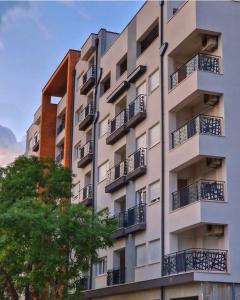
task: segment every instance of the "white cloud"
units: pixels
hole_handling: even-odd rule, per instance
[[[10,163],[13,162],[16,157],[24,153],[25,147],[25,142],[24,140],[20,142],[17,141],[15,136],[12,131],[8,128],[0,125],[0,166],[5,166]]]
[[[11,26],[16,22],[22,21],[25,20],[31,20],[43,37],[45,39],[49,39],[50,37],[50,33],[48,29],[43,22],[42,22],[37,14],[37,10],[35,8],[34,2],[23,1],[3,2],[0,1],[0,31],[3,32],[10,30]]]

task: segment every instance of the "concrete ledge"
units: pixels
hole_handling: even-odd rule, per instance
[[[82,131],[86,129],[92,122],[94,118],[94,115],[93,114],[89,114],[88,116],[83,119],[85,120],[82,120],[79,124],[79,130]]]
[[[127,183],[126,180],[126,176],[122,176],[112,182],[110,184],[106,185],[105,189],[105,193],[111,193],[117,190],[121,187]]]
[[[87,155],[83,157],[83,158],[78,161],[78,168],[82,168],[84,167],[92,161],[93,155],[94,154],[87,154]]]
[[[132,128],[134,128],[136,126],[146,118],[146,112],[138,112],[136,115],[129,119],[127,123],[127,127]]]
[[[194,272],[190,272],[190,273],[181,274],[170,276],[155,279],[149,280],[123,284],[111,286],[111,287],[100,288],[98,289],[85,291],[83,294],[84,295],[84,299],[88,299],[88,300],[96,298],[98,298],[115,295],[141,291],[146,290],[174,285],[184,284],[193,282],[194,280]]]
[[[126,126],[126,124],[124,124],[112,133],[106,138],[106,143],[107,145],[111,145],[113,144],[128,132],[129,130]]]

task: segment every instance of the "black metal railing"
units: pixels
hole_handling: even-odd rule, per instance
[[[144,148],[140,148],[128,157],[128,174],[132,172],[138,168],[141,167],[146,167],[146,149]]]
[[[128,210],[119,213],[113,217],[117,222],[117,228],[125,228],[138,224],[144,224],[146,221],[146,204],[144,203],[137,205],[128,209]]]
[[[108,270],[107,273],[107,286],[115,285],[117,284],[121,284],[125,283],[125,268],[115,268],[117,269]]]
[[[221,136],[222,134],[222,127],[223,119],[220,117],[203,115],[199,115],[189,121],[173,132],[172,133],[172,148],[176,148],[175,147],[182,144],[187,140],[193,136],[198,133],[201,134],[210,135]]]
[[[89,141],[83,146],[79,149],[79,158],[81,159],[85,157],[85,156],[89,154],[93,154],[93,141],[91,140]]]
[[[202,200],[217,201],[224,201],[224,185],[225,183],[223,181],[205,180],[202,179],[197,182],[194,183],[177,191],[172,193],[172,210],[179,209],[177,208],[183,207],[191,203]]]
[[[94,113],[94,107],[93,103],[90,103],[80,111],[79,114],[78,118],[79,122],[81,122],[89,115],[93,115]]]
[[[58,127],[57,128],[57,135],[58,135],[62,132],[65,127],[65,120],[62,120],[62,121]]]
[[[56,161],[59,162],[61,162],[63,160],[64,156],[64,151],[61,151],[56,157]]]
[[[165,255],[163,263],[164,276],[174,274],[185,272],[194,271],[217,272],[227,272],[227,250],[209,249],[198,249],[192,248],[194,249],[190,249],[181,251],[167,255]]]
[[[87,71],[82,77],[82,82],[83,86],[90,78],[95,78],[96,72],[96,70],[95,65],[92,65]]]
[[[141,94],[139,95],[138,95],[136,99],[135,99],[129,104],[128,109],[128,119],[130,119],[132,118],[136,115],[141,112],[145,112],[146,110],[146,95],[142,94]]]
[[[123,110],[108,123],[109,128],[108,132],[110,133],[108,134],[111,134],[117,130],[119,128],[125,124],[126,124],[127,120],[127,112],[125,108],[124,110]]]
[[[83,290],[88,290],[89,288],[89,277],[87,276],[83,276],[79,278],[81,279],[80,280],[79,282],[82,289]]]
[[[123,176],[126,176],[127,174],[127,160],[123,160],[107,171],[107,184],[109,184],[114,181]]]
[[[89,184],[87,185],[83,188],[80,191],[80,201],[83,201],[88,198],[92,198],[93,197],[92,190],[92,186],[93,185]]]
[[[170,76],[170,89],[172,89],[175,87],[186,78],[194,72],[198,70],[199,71],[204,71],[213,73],[218,74],[220,74],[221,69],[220,62],[221,58],[220,57],[207,54],[199,53],[189,60],[175,72],[171,75]]]

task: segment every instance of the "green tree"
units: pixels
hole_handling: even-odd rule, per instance
[[[49,159],[41,160],[35,157],[29,158],[22,156],[9,166],[0,169],[0,299],[9,299],[16,300],[22,297],[26,300],[33,299],[39,300],[54,299],[78,299],[81,295],[80,274],[89,270],[89,262],[95,263],[98,259],[96,250],[106,248],[112,244],[111,235],[115,227],[114,222],[108,219],[108,212],[104,210],[96,213],[80,204],[72,204],[69,200],[71,196],[72,178],[71,171]]]

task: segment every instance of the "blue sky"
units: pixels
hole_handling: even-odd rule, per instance
[[[0,2],[0,125],[8,127],[13,131],[20,141],[25,134],[26,130],[32,121],[33,115],[40,103],[41,99],[41,90],[58,64],[69,49],[79,49],[88,36],[92,32],[97,32],[100,28],[104,28],[114,31],[120,32],[126,25],[142,5],[143,1],[86,1],[36,2]]]

